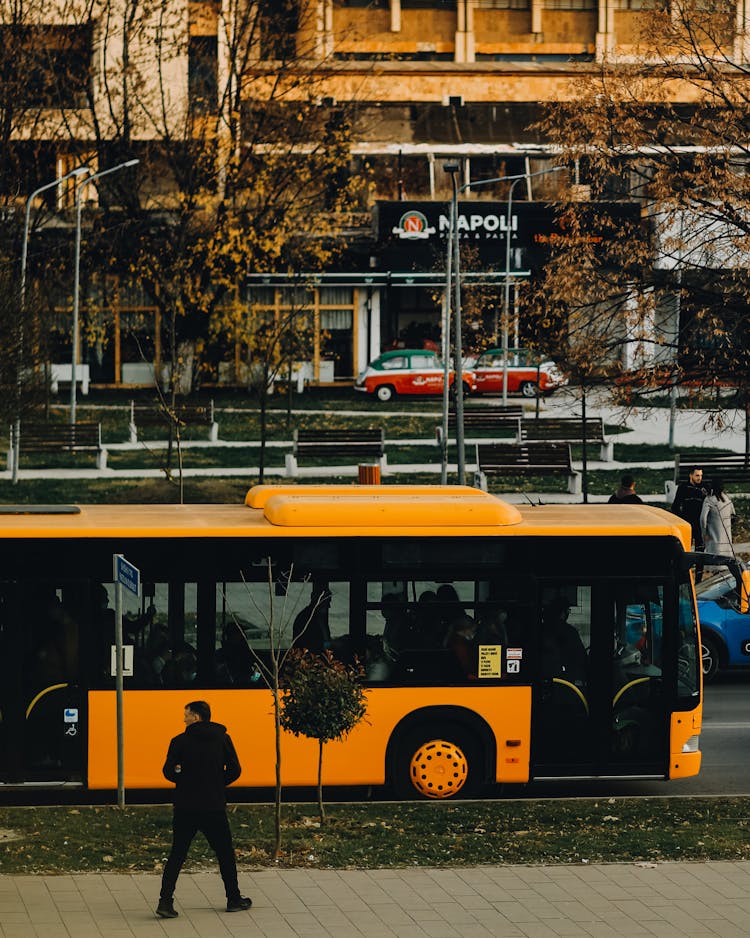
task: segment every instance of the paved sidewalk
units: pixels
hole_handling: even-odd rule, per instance
[[[5,938],[123,938],[170,935],[185,938],[219,938],[244,935],[277,938],[308,936],[439,938],[498,936],[540,938],[559,936],[659,936],[663,938],[744,938],[750,930],[750,862],[712,862],[559,866],[506,866],[460,869],[418,869],[358,871],[274,870],[240,874],[241,888],[255,900],[250,913],[226,914],[218,872],[182,874],[175,903],[181,915],[175,920],[158,920],[154,914],[160,880],[156,874],[91,874],[48,876],[0,876],[0,934]]]

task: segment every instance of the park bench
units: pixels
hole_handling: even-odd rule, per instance
[[[367,429],[299,428],[294,431],[293,451],[285,456],[286,473],[290,476],[296,476],[298,472],[298,462],[310,458],[324,458],[332,464],[343,459],[359,462],[363,460],[378,461],[383,471],[386,467],[386,458],[384,450],[384,434],[382,428]]]
[[[517,442],[522,443],[540,442],[582,444],[583,438],[582,419],[575,417],[526,419],[520,421]],[[600,448],[600,460],[605,461],[613,461],[613,443],[605,438],[603,420],[598,418],[586,418],[586,433],[587,443],[597,443]]]
[[[131,399],[130,406],[129,439],[131,443],[138,443],[138,429],[148,426],[161,426],[167,429],[172,421],[162,404],[157,402],[151,403],[138,404]],[[180,422],[181,426],[202,425],[208,426],[208,438],[210,442],[218,442],[218,424],[215,419],[214,403],[212,399],[207,405],[191,404],[181,402],[176,405],[176,415]]]
[[[675,457],[674,480],[665,482],[667,504],[671,504],[674,499],[677,485],[683,482],[687,482],[691,467],[697,466],[703,469],[703,485],[709,488],[714,477],[720,477],[726,484],[739,483],[750,485],[750,458],[741,453],[715,453],[707,454],[697,451],[693,453],[677,453]]]
[[[573,467],[569,443],[535,443],[517,444],[476,443],[476,465],[475,486],[487,491],[487,475],[528,476],[567,476],[568,492],[577,495],[581,490],[581,476]]]
[[[96,452],[96,464],[98,469],[106,469],[108,452],[101,442],[101,428],[99,423],[77,422],[73,424],[37,423],[23,421],[21,425],[19,454],[40,453],[48,454],[90,452]],[[11,426],[9,447],[7,459],[8,468],[12,470],[14,458],[14,450],[17,443],[15,436],[15,427]]]
[[[464,407],[464,430],[498,431],[503,430],[519,434],[519,422],[525,413],[522,405],[497,405],[495,406]],[[456,417],[455,410],[451,409],[448,416],[448,429],[450,434],[455,434],[456,426]],[[442,437],[442,425],[436,428],[437,440],[440,444]]]

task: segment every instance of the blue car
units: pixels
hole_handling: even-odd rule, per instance
[[[726,571],[707,578],[696,586],[698,614],[701,630],[703,675],[706,682],[712,680],[719,670],[750,667],[750,614],[740,613],[736,580],[730,572]]]

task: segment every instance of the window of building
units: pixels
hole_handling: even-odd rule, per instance
[[[75,108],[85,106],[91,71],[91,27],[87,25],[79,26],[46,26],[8,26],[0,28],[0,43],[15,50],[14,64],[17,70],[16,75],[2,78],[3,83],[15,88],[20,106]]]
[[[544,0],[544,8],[548,10],[564,10],[581,11],[596,10],[598,6],[598,0]]]
[[[441,10],[456,10],[457,0],[401,0],[401,9],[418,9]]]
[[[477,0],[477,8],[481,10],[505,10],[509,9],[524,10],[528,10],[532,7],[530,0]]]
[[[287,61],[295,56],[296,48],[296,38],[299,28],[299,0],[261,0],[258,4],[260,24],[260,43],[261,57],[266,60]]]
[[[252,312],[248,320],[248,329],[256,333],[260,318],[265,317],[268,325],[279,332],[293,334],[295,347],[294,360],[307,364],[312,369],[312,362],[318,362],[316,379],[323,382],[353,377],[353,338],[354,316],[357,300],[355,291],[349,287],[262,287],[250,286],[248,293],[248,302]],[[251,345],[238,336],[241,345]]]
[[[203,112],[216,112],[218,105],[217,63],[217,36],[190,36],[188,55],[188,89],[191,105],[195,110]]]
[[[400,201],[405,200],[431,197],[430,166],[426,156],[407,156],[400,154],[396,156],[371,156],[367,160],[376,189],[376,198]]]

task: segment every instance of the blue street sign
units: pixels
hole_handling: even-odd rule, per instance
[[[140,596],[140,570],[131,564],[121,555],[114,555],[114,576],[116,581],[136,596]]]

